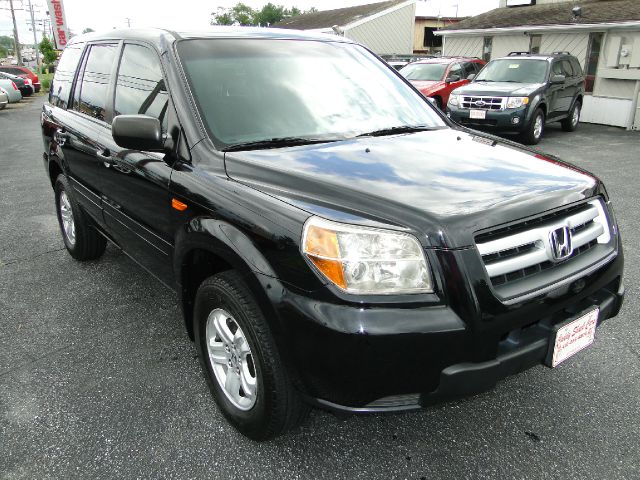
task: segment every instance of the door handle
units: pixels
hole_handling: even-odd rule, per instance
[[[99,159],[103,161],[104,165],[108,168],[113,165],[115,164],[115,162],[113,158],[109,149],[105,148],[106,149],[100,149],[96,151],[96,155]]]

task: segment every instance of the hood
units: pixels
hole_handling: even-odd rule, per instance
[[[481,96],[485,95],[508,96],[528,96],[543,86],[545,84],[531,83],[495,82],[474,81],[466,85],[458,88],[453,93],[458,94]]]
[[[453,248],[473,245],[473,232],[562,206],[595,195],[600,183],[591,175],[574,167],[516,147],[506,146],[484,137],[446,128],[433,131],[382,137],[365,137],[332,143],[277,149],[227,153],[225,157],[226,170],[230,177],[316,215],[352,223],[392,225],[412,230],[429,246]]]
[[[444,82],[440,81],[428,81],[414,80],[410,80],[410,83],[417,89],[422,91],[423,90],[429,90],[439,86]]]

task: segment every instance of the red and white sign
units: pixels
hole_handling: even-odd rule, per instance
[[[595,309],[559,329],[556,335],[551,367],[555,367],[565,360],[593,343],[598,319],[599,309]]]
[[[57,49],[64,49],[64,48],[70,39],[69,31],[67,23],[63,4],[63,0],[47,0],[48,4],[54,38]]]

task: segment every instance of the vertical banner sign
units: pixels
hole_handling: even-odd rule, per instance
[[[64,49],[69,40],[69,31],[63,5],[63,0],[47,0],[48,4],[54,38],[57,49]]]

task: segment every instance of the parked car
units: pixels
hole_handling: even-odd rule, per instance
[[[401,69],[400,73],[416,87],[424,96],[433,98],[440,109],[444,108],[447,104],[451,91],[470,82],[467,77],[474,76],[481,70],[485,63],[484,61],[476,58],[454,57],[439,57],[414,62]]]
[[[16,84],[11,80],[0,77],[0,87],[4,89],[7,93],[9,101],[9,103],[16,103],[22,100],[22,95]]]
[[[45,167],[52,184],[62,239],[71,257],[81,261],[100,258],[109,240],[179,295],[187,331],[195,344],[206,381],[223,415],[242,433],[258,441],[273,437],[302,421],[310,405],[345,413],[385,412],[414,409],[439,401],[489,390],[499,379],[541,363],[554,367],[593,342],[597,325],[618,313],[624,297],[622,245],[606,188],[596,176],[560,160],[456,125],[367,50],[346,38],[277,29],[216,28],[205,34],[131,29],[73,37],[65,48],[41,117]]]
[[[20,91],[23,97],[27,97],[32,95],[34,93],[34,89],[31,83],[30,79],[20,77],[10,74],[4,72],[0,72],[0,79],[4,78],[13,81],[17,87]]]
[[[537,144],[542,137],[546,123],[560,121],[563,129],[570,132],[575,130],[578,126],[585,88],[585,80],[579,61],[573,56],[565,52],[559,52],[552,54],[533,54],[514,52],[508,56],[493,60],[474,78],[472,83],[454,91],[448,103],[448,111],[451,118],[462,125],[499,132],[518,132],[525,144]]]
[[[41,84],[37,75],[33,71],[26,67],[12,66],[0,66],[0,72],[3,72],[15,75],[24,78],[29,78],[31,81],[34,89],[37,94],[41,89]]]
[[[1,87],[0,88],[0,110],[3,110],[9,103],[9,96],[8,92]]]

